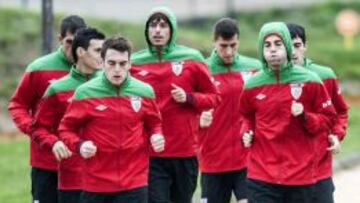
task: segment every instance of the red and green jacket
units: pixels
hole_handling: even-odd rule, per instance
[[[338,136],[339,140],[343,140],[345,136],[347,127],[348,115],[348,110],[349,108],[343,96],[342,96],[338,81],[334,72],[330,68],[319,65],[314,63],[311,60],[307,59],[305,61],[304,67],[316,73],[321,79],[328,93],[334,107],[337,113],[337,117],[335,125],[332,126],[330,133],[334,134]],[[317,148],[318,152],[317,153],[318,165],[316,179],[318,180],[322,180],[332,176],[332,153],[326,149],[331,145],[326,137],[321,136],[318,141]],[[326,132],[324,132],[328,135],[330,134]]]
[[[37,59],[28,66],[15,92],[10,100],[8,108],[9,112],[17,127],[31,138],[30,129],[37,111],[39,103],[46,89],[50,83],[68,74],[71,68],[71,65],[66,58],[61,48],[60,47],[57,51]],[[50,170],[57,170],[57,163],[51,151],[48,150],[38,145],[31,139],[30,152],[30,162],[33,167]]]
[[[292,51],[291,36],[284,23],[268,23],[263,26],[260,32],[259,39],[261,58],[263,65],[263,70],[252,76],[249,80],[245,82],[245,88],[241,98],[241,112],[248,122],[248,128],[254,131],[253,143],[250,149],[247,166],[248,172],[248,178],[254,179],[274,184],[287,185],[304,185],[316,183],[315,175],[316,161],[316,142],[317,136],[325,136],[323,132],[329,132],[334,123],[336,118],[336,114],[330,99],[320,79],[316,74],[301,67],[293,65],[290,59]],[[267,35],[272,34],[273,32],[282,38],[286,48],[289,61],[281,66],[280,70],[275,72],[269,68],[263,55],[263,41]],[[295,117],[291,114],[291,106],[294,101],[302,103],[304,107],[304,112],[301,116]]]
[[[201,172],[210,173],[226,172],[243,169],[246,167],[246,162],[247,152],[241,143],[241,135],[242,117],[239,111],[241,94],[243,90],[244,81],[261,68],[261,63],[255,59],[240,55],[236,55],[232,64],[230,65],[225,65],[214,49],[211,56],[206,60],[213,78],[213,82],[217,87],[221,96],[221,102],[215,109],[213,113],[213,121],[210,127],[202,129],[199,136],[199,163]]]
[[[166,146],[164,151],[156,154],[152,154],[152,156],[163,157],[188,157],[195,156],[197,148],[196,139],[198,132],[199,123],[198,118],[200,112],[206,109],[214,108],[219,101],[216,89],[212,82],[203,57],[197,50],[176,44],[176,22],[174,14],[165,8],[157,8],[152,13],[160,12],[168,16],[172,29],[172,35],[169,43],[158,51],[151,45],[146,49],[133,54],[132,61],[133,66],[131,70],[131,75],[151,85],[155,92],[156,100],[163,118],[163,130],[166,141]],[[184,89],[187,94],[187,99],[186,103],[177,103],[172,97],[171,93],[172,87],[171,87],[172,82]]]
[[[82,84],[99,74],[100,72],[92,74],[85,74],[81,72],[73,67],[68,75],[52,83],[47,89],[42,99],[41,103],[35,116],[35,121],[32,130],[32,138],[40,147],[45,148],[49,151],[51,151],[54,144],[59,140],[58,129],[59,124],[73,95],[76,88]],[[58,188],[62,190],[77,190],[82,189],[82,179],[81,177],[83,169],[83,161],[79,154],[74,153],[72,157],[60,162],[58,168]]]
[[[104,74],[102,75],[80,86],[75,92],[73,100],[69,105],[65,114],[59,126],[59,136],[72,151],[77,151],[82,142],[86,140],[91,140],[97,147],[97,151],[95,156],[84,161],[83,180],[83,190],[91,192],[118,192],[133,189],[139,187],[146,186],[148,181],[148,162],[150,146],[149,143],[149,136],[155,133],[162,133],[161,128],[161,121],[160,114],[154,99],[154,94],[151,86],[136,79],[128,75],[119,88],[111,84]]]

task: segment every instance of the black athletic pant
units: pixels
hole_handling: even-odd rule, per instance
[[[58,201],[57,180],[57,172],[38,168],[34,167],[32,167],[31,174],[31,190],[33,202],[38,203],[57,203]]]
[[[188,158],[150,158],[150,164],[149,187],[149,203],[191,203],[192,201],[193,194],[196,188],[197,183],[198,169],[198,163],[196,157],[190,157]]]
[[[249,203],[316,203],[312,201],[314,185],[290,186],[267,183],[262,181],[251,179],[247,179],[248,187],[248,197]]]
[[[147,203],[148,201],[148,188],[146,187],[140,187],[138,188],[126,191],[111,193],[104,193],[88,192],[84,191],[81,195],[81,203]]]

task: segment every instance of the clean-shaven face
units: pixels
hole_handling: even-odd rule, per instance
[[[106,52],[104,59],[104,68],[105,74],[108,80],[114,85],[119,86],[122,84],[126,77],[127,73],[129,70],[131,66],[129,55],[128,51],[122,52],[118,51],[114,49],[108,49]]]
[[[225,39],[220,36],[218,36],[214,43],[216,51],[218,55],[226,65],[230,65],[233,61],[238,49],[238,42],[239,42],[237,33],[232,38],[228,39]]]
[[[98,70],[102,68],[102,60],[100,52],[101,52],[102,45],[104,41],[104,40],[97,39],[94,39],[90,40],[89,46],[82,56],[81,60],[83,61],[84,65],[91,69],[96,70]]]
[[[300,37],[297,37],[292,39],[293,52],[292,55],[292,60],[294,64],[302,66],[304,65],[305,57],[305,53],[307,48],[306,46]]]
[[[167,44],[170,38],[170,33],[171,33],[170,29],[170,25],[163,19],[155,19],[149,23],[148,32],[148,36],[150,41],[153,46],[163,46]]]
[[[285,46],[282,39],[277,35],[273,34],[269,34],[271,35],[266,36],[264,40],[264,43],[263,54],[266,61],[269,64],[270,68],[277,69],[279,69],[281,65],[287,62],[287,54]]]

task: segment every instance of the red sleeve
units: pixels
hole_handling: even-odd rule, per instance
[[[255,111],[250,100],[250,94],[248,90],[244,90],[241,96],[240,103],[240,113],[243,117],[243,121],[241,131],[241,133],[246,132],[250,130],[255,131]]]
[[[74,100],[69,105],[63,117],[60,122],[58,130],[60,139],[69,147],[71,151],[76,152],[78,151],[78,147],[81,142],[82,142],[80,133],[85,121],[86,117],[86,105],[84,101]]]
[[[206,110],[208,109],[215,108],[220,101],[220,96],[215,86],[212,82],[210,76],[210,75],[206,66],[204,63],[196,63],[197,67],[198,67],[194,76],[197,83],[196,86],[195,91],[190,93],[187,93],[187,102],[194,106],[196,108],[200,111]]]
[[[341,89],[340,88],[337,80],[335,79],[328,79],[324,81],[324,84],[328,92],[333,104],[337,114],[337,119],[335,124],[332,128],[331,132],[339,137],[340,140],[343,140],[346,134],[347,127],[348,123],[348,111],[349,107],[341,93]]]
[[[336,119],[336,113],[331,101],[325,88],[322,84],[318,83],[308,83],[311,89],[309,93],[314,96],[307,102],[311,102],[311,109],[306,109],[305,107],[304,114],[304,120],[305,118],[304,126],[311,134],[316,135],[320,132],[326,131],[330,132],[331,128],[334,124]]]
[[[25,72],[13,95],[10,100],[9,104],[8,109],[13,120],[17,127],[24,133],[29,135],[30,127],[33,121],[33,118],[30,112],[31,112],[32,108],[35,104],[34,104],[37,100],[38,95],[36,94],[35,87],[32,80],[33,76],[32,72]]]
[[[34,123],[31,130],[32,138],[35,142],[41,146],[46,148],[51,149],[54,143],[58,140],[57,131],[57,127],[61,118],[57,107],[59,103],[55,94],[42,99],[36,114],[35,117]]]
[[[148,135],[150,136],[153,134],[162,134],[162,124],[160,112],[156,103],[154,99],[145,99],[148,101],[149,105],[149,106],[144,116],[144,124]]]

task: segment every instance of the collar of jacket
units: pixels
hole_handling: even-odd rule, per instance
[[[210,62],[209,67],[212,73],[213,72],[217,72],[225,70],[232,70],[239,66],[239,54],[237,53],[235,54],[233,62],[229,65],[224,63],[223,61],[217,53],[215,49],[214,48],[210,56]]]
[[[70,71],[71,77],[75,78],[79,80],[86,81],[95,77],[97,73],[97,71],[92,72],[94,73],[88,74],[84,73],[78,70],[75,65],[73,65]]]
[[[117,92],[118,93],[120,93],[121,90],[126,88],[129,86],[131,79],[131,77],[128,72],[124,80],[120,85],[121,86],[117,86],[113,84],[112,84],[106,76],[105,72],[104,72],[101,77],[102,77],[102,81],[106,88],[108,88],[113,90]]]

